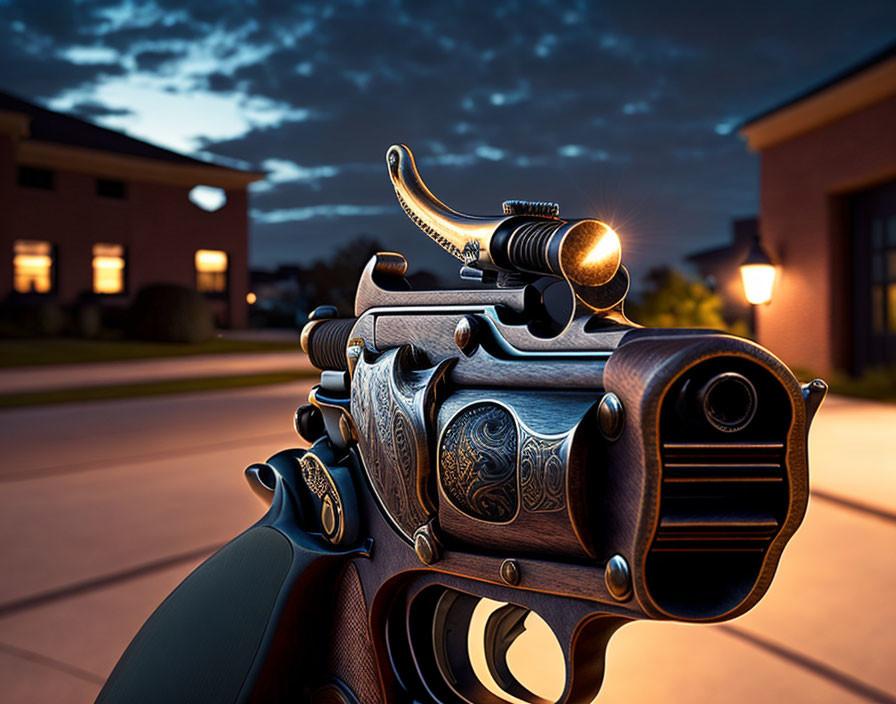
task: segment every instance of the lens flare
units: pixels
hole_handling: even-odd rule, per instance
[[[565,274],[577,284],[588,287],[601,286],[609,282],[617,272],[621,263],[621,243],[618,235],[611,227],[597,220],[583,220],[570,230],[563,241],[560,254],[561,265]]]
[[[599,265],[608,259],[618,257],[621,249],[621,244],[618,236],[616,232],[608,227],[592,249],[582,261],[582,266],[588,266]]]

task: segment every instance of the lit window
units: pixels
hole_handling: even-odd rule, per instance
[[[125,269],[124,246],[115,244],[94,244],[93,249],[93,292],[99,294],[119,294],[124,292],[124,281]]]
[[[227,286],[228,258],[226,252],[215,250],[203,250],[196,250],[195,261],[197,289],[204,292],[226,292]]]
[[[14,290],[19,293],[50,293],[53,288],[53,272],[54,256],[52,244],[44,241],[22,240],[16,240],[14,244],[13,266],[14,270]]]

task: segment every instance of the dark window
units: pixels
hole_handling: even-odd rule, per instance
[[[18,182],[20,186],[50,190],[54,190],[54,178],[55,174],[52,170],[34,167],[20,166],[18,172]]]
[[[122,199],[126,199],[126,183],[120,180],[110,179],[97,179],[96,186],[96,192],[98,196],[109,198]]]
[[[861,372],[870,367],[896,364],[896,180],[855,195],[854,199],[853,264],[854,287],[853,296],[854,360],[853,371]]]

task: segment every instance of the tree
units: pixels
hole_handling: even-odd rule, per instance
[[[704,284],[674,269],[659,267],[650,270],[645,277],[647,287],[639,303],[627,304],[627,310],[632,320],[648,327],[678,328],[707,328],[726,331],[737,335],[746,336],[750,333],[748,326],[744,320],[726,320],[723,314],[724,300]]]

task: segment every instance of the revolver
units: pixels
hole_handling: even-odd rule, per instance
[[[468,216],[446,207],[424,185],[408,147],[394,144],[385,157],[398,202],[415,224],[461,262],[466,290],[413,291],[405,277],[408,262],[398,253],[379,253],[370,260],[359,279],[353,317],[338,318],[334,307],[317,308],[302,331],[300,343],[321,376],[293,420],[308,449],[286,449],[245,470],[250,487],[269,507],[264,517],[197,568],[156,610],[129,645],[100,694],[97,702],[312,702],[316,704],[591,702],[601,689],[607,643],[618,628],[639,618],[710,623],[734,618],[754,606],[768,591],[783,549],[802,521],[808,498],[807,432],[828,387],[818,379],[802,386],[779,358],[749,340],[706,329],[645,329],[626,318],[623,305],[630,284],[617,233],[596,219],[565,220],[552,202],[507,201],[499,217]]]

